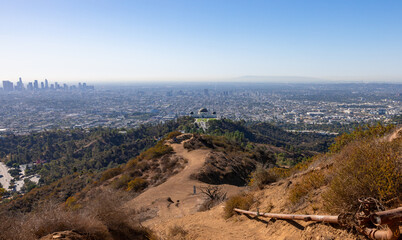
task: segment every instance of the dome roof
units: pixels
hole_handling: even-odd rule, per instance
[[[201,113],[205,113],[209,111],[205,108],[201,108],[198,112]]]

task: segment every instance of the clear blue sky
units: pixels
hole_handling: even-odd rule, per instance
[[[231,78],[247,75],[266,76],[299,76],[325,78],[339,80],[390,80],[402,82],[402,1],[358,0],[318,0],[314,1],[288,0],[265,1],[249,0],[179,0],[141,0],[108,0],[0,0],[0,80],[8,79],[14,81],[20,76],[26,81],[48,78],[53,81],[86,81],[90,82],[105,81],[200,80],[209,80]]]

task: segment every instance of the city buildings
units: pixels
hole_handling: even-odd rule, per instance
[[[70,86],[70,87],[66,84],[65,83],[61,85],[59,83],[55,82],[54,84],[50,84],[50,89],[49,87],[49,83],[47,79],[46,78],[44,82],[39,82],[38,80],[34,80],[34,82],[28,82],[27,87],[25,90],[24,84],[21,77],[20,77],[18,82],[17,82],[15,86],[14,85],[11,81],[5,80],[3,82],[3,91],[8,91],[6,92],[15,91],[22,91],[26,90],[31,91],[36,90],[34,91],[43,90],[73,90],[77,89],[74,85]],[[85,90],[94,90],[94,86],[90,86],[85,83],[81,84],[80,82],[79,85],[78,89]]]

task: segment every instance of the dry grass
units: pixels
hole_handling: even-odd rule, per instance
[[[363,141],[350,144],[341,151],[336,157],[336,165],[333,179],[328,190],[323,196],[326,209],[332,212],[351,211],[355,209],[358,205],[358,199],[364,197],[373,197],[377,199],[385,205],[395,205],[402,200],[402,163],[401,159],[402,151],[402,139],[400,138],[391,142],[387,142],[375,140],[364,142]]]
[[[142,227],[133,219],[135,213],[126,209],[122,208],[127,197],[123,193],[109,190],[97,194],[94,199],[87,204],[80,210],[69,210],[58,204],[52,203],[47,203],[40,206],[33,212],[26,214],[15,214],[5,213],[1,214],[0,235],[0,240],[26,240],[37,239],[55,232],[70,230],[78,233],[82,235],[87,239],[150,239],[156,239],[154,235],[147,229]]]
[[[175,225],[169,228],[169,236],[174,237],[176,237],[185,238],[185,237],[188,233],[184,228],[178,225]]]
[[[234,215],[234,208],[237,208],[245,210],[249,210],[254,201],[253,195],[244,193],[242,193],[229,198],[226,202],[224,210],[224,218],[227,219]]]
[[[290,188],[288,197],[291,203],[296,204],[303,200],[308,194],[314,190],[319,188],[324,185],[326,185],[327,181],[325,176],[323,173],[319,172],[312,172],[302,177],[301,181],[295,184]]]
[[[263,189],[265,185],[275,182],[277,179],[276,175],[268,169],[265,168],[261,165],[257,165],[257,166],[254,172],[251,173],[251,176],[248,184],[249,186],[261,189]]]

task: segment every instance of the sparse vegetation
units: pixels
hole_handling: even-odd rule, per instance
[[[150,230],[143,227],[133,220],[134,213],[122,207],[126,197],[120,193],[108,190],[95,196],[90,203],[78,211],[74,211],[66,210],[58,204],[50,202],[44,204],[34,211],[25,215],[2,213],[1,216],[4,220],[0,226],[0,240],[11,240],[23,239],[30,240],[37,239],[52,233],[60,231],[71,230],[84,236],[89,239],[157,239]]]
[[[258,164],[256,168],[251,174],[250,179],[248,185],[252,187],[257,187],[255,188],[263,189],[263,188],[265,185],[276,181],[277,179],[274,173],[269,170],[271,169],[267,169],[262,166],[264,165]]]
[[[204,211],[209,210],[213,207],[226,200],[226,197],[227,193],[223,191],[221,187],[209,185],[205,187],[198,187],[198,188],[202,194],[206,197],[206,201],[202,204],[199,210],[200,211]]]
[[[290,202],[294,204],[298,203],[306,196],[312,191],[321,187],[326,184],[327,181],[325,176],[322,172],[315,171],[303,176],[300,182],[297,183],[292,186],[289,191],[289,198]]]
[[[175,225],[169,228],[169,235],[173,237],[177,237],[184,238],[188,233],[183,227],[178,225]]]
[[[227,200],[225,205],[224,212],[224,217],[225,219],[229,218],[234,215],[234,208],[239,208],[245,210],[249,210],[251,206],[254,202],[254,199],[252,194],[242,193],[234,196],[233,196]]]

